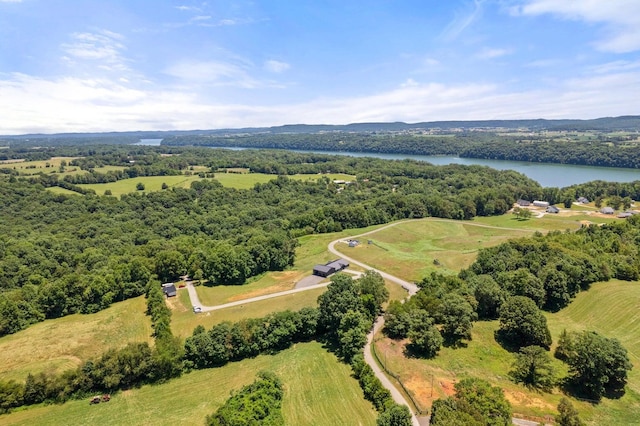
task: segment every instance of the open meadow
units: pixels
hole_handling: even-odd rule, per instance
[[[149,317],[145,315],[146,305],[145,300],[142,296],[121,302],[114,303],[111,307],[97,313],[88,315],[76,314],[35,324],[26,329],[14,334],[4,336],[0,338],[0,380],[24,380],[28,373],[37,373],[41,372],[56,373],[75,367],[87,360],[100,355],[108,349],[122,347],[129,342],[151,342],[151,323]]]
[[[554,415],[562,393],[556,389],[551,393],[542,393],[511,382],[508,375],[514,356],[495,341],[494,333],[498,328],[498,321],[483,321],[474,323],[471,341],[466,348],[442,348],[436,358],[429,360],[405,357],[403,353],[404,342],[391,340],[378,333],[376,345],[378,356],[388,369],[398,375],[422,409],[427,409],[436,398],[452,395],[455,382],[467,377],[477,377],[482,378],[503,389],[515,413],[537,417],[540,421],[547,415]],[[594,425],[623,425],[640,424],[640,329],[637,302],[640,298],[640,282],[613,281],[594,284],[590,290],[579,294],[570,306],[556,313],[546,314],[554,343],[552,352],[562,330],[594,330],[608,337],[618,338],[628,350],[630,359],[635,368],[630,373],[626,394],[620,399],[603,399],[599,405],[570,398],[583,419]],[[566,373],[566,366],[554,358],[553,363],[560,377]]]
[[[85,424],[108,425],[151,425],[204,424],[205,417],[215,411],[230,396],[231,392],[254,381],[257,372],[264,370],[274,372],[284,384],[283,413],[286,425],[344,425],[348,424],[375,425],[376,413],[371,404],[365,400],[357,382],[351,375],[351,369],[326,350],[317,342],[299,344],[273,355],[263,355],[217,368],[194,371],[163,384],[148,385],[114,394],[110,402],[91,406],[86,399],[71,401],[61,405],[38,406],[0,416],[0,422],[4,425],[76,425]]]
[[[468,267],[474,260],[479,249],[496,245],[509,239],[527,236],[540,229],[531,228],[509,229],[501,226],[480,224],[473,221],[458,221],[427,218],[418,220],[406,221],[359,238],[360,243],[355,247],[340,245],[336,247],[347,255],[374,267],[407,280],[417,282],[433,271],[448,274],[457,273],[461,268]]]
[[[92,189],[99,195],[103,195],[105,191],[110,190],[113,196],[117,196],[138,191],[136,187],[138,183],[142,183],[145,187],[144,192],[153,192],[162,190],[162,184],[166,183],[168,187],[189,188],[192,182],[202,179],[196,174],[183,174],[174,176],[146,176],[120,180],[116,182],[93,184],[81,184],[80,187]],[[265,183],[277,178],[277,175],[260,173],[215,173],[215,180],[219,181],[223,186],[238,189],[250,189],[258,183]],[[315,174],[310,175],[296,174],[288,178],[306,181],[312,180],[316,180],[324,176],[330,179],[343,180],[353,180],[356,176],[340,174],[325,174],[321,175]]]

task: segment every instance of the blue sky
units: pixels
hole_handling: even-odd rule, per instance
[[[107,131],[229,128],[300,123],[344,124],[353,122],[539,118],[580,118],[640,114],[640,0],[262,0],[258,1],[80,0],[0,0],[0,134]]]

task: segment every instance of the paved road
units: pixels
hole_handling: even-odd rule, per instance
[[[380,316],[376,321],[373,328],[367,337],[367,342],[364,349],[364,359],[374,372],[385,388],[389,390],[395,402],[409,407],[412,414],[412,426],[429,426],[429,417],[417,417],[413,412],[410,405],[400,391],[396,388],[382,371],[372,356],[371,346],[375,332],[384,325],[384,317]],[[367,270],[373,270],[377,272],[384,278],[402,286],[408,293],[409,297],[413,296],[419,289],[415,284],[394,276],[383,271],[379,270],[345,255],[336,249],[335,245],[348,239],[352,239],[372,234],[380,231],[410,221],[399,221],[377,229],[351,237],[332,241],[328,246],[330,252],[346,260]],[[187,287],[192,305],[201,307],[203,313],[246,304],[259,301],[327,286],[329,282],[246,299],[215,306],[202,306],[193,283],[189,280]],[[528,229],[517,229],[479,224],[471,224],[479,227],[530,232]],[[539,423],[513,418],[513,424],[521,426],[533,426]],[[443,219],[431,219],[435,221],[459,223],[459,221]],[[358,275],[362,273],[349,270],[343,271]]]
[[[269,299],[286,295],[293,294],[314,289],[325,287],[330,283],[327,282],[311,286],[274,293],[255,297],[236,301],[220,305],[212,306],[203,306],[200,302],[195,288],[191,282],[187,282],[187,287],[192,305],[201,307],[201,312],[206,312],[224,309],[230,307],[239,306],[250,303]]]
[[[197,306],[201,308],[201,312],[206,312],[224,309],[230,307],[239,306],[250,303],[269,299],[282,296],[325,287],[329,284],[329,281],[321,283],[283,291],[245,299],[214,306],[204,306],[200,301],[196,290],[191,280],[186,282],[186,287],[190,296],[191,304],[195,307]],[[363,274],[360,272],[346,269],[342,272],[354,275],[357,278]]]
[[[372,356],[371,347],[375,333],[378,330],[384,325],[384,316],[379,316],[376,321],[373,328],[367,336],[367,342],[364,349],[364,358],[367,363],[372,369],[385,388],[389,390],[395,402],[409,407],[412,414],[412,424],[415,426],[429,426],[429,417],[417,417],[413,412],[410,405],[403,395],[391,382],[381,369],[378,364]],[[379,273],[383,278],[401,285],[404,289],[408,291],[408,297],[413,296],[419,290],[416,285],[374,268],[347,256],[340,252],[335,248],[336,244],[360,237],[372,234],[380,231],[410,221],[400,221],[385,226],[378,229],[354,236],[340,239],[332,241],[328,246],[330,252],[347,260],[351,263],[362,267],[367,270],[373,270]],[[519,426],[534,426],[540,424],[528,420],[513,418],[512,423]],[[471,224],[475,226],[494,229],[515,230],[527,232],[531,232],[531,230],[525,229],[517,229],[487,225],[479,224]],[[460,223],[459,221],[443,219],[432,219],[432,221]]]

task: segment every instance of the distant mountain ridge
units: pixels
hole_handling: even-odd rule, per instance
[[[118,139],[123,138],[132,140],[162,138],[170,136],[197,135],[230,135],[263,133],[274,134],[307,133],[338,132],[355,132],[359,133],[382,132],[396,132],[440,129],[444,130],[503,129],[515,130],[524,129],[535,131],[547,130],[556,131],[640,131],[640,116],[630,116],[606,117],[594,119],[535,119],[501,120],[436,121],[415,123],[393,122],[387,122],[355,123],[343,125],[317,124],[291,124],[268,127],[252,127],[232,129],[145,131],[69,133],[45,134],[30,134],[7,136],[0,136],[3,139],[32,139],[63,138]]]

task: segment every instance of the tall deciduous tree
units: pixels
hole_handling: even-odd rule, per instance
[[[520,349],[520,352],[516,354],[512,369],[509,374],[515,382],[524,384],[524,385],[548,391],[555,385],[555,373],[548,352],[543,348],[539,346],[528,346]]]
[[[344,274],[337,274],[331,277],[331,282],[327,288],[327,291],[318,297],[318,307],[319,311],[318,324],[321,331],[327,331],[336,333],[338,329],[343,316],[350,310],[361,310],[361,300],[359,296],[357,288],[351,276]]]
[[[632,368],[627,352],[617,339],[610,339],[591,331],[585,331],[578,334],[569,334],[561,343],[563,347],[558,350],[566,356],[566,361],[569,366],[569,382],[575,391],[590,397],[598,399],[608,394],[619,394],[624,392],[624,387],[627,382],[627,374]]]
[[[548,328],[546,319],[542,312],[534,302],[530,298],[523,296],[514,296],[507,299],[500,309],[498,337],[504,340],[509,346],[520,347],[535,345],[547,348],[551,345],[551,336]]]
[[[465,298],[458,294],[448,294],[443,299],[440,316],[442,320],[442,333],[446,340],[454,344],[463,339],[471,340],[471,331],[473,327],[473,321],[477,319],[477,315],[473,308]]]

